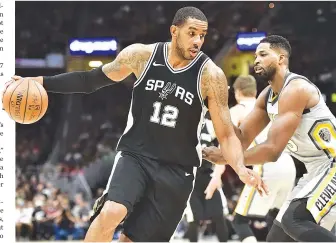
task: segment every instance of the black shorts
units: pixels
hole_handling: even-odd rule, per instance
[[[195,185],[193,192],[190,199],[190,207],[191,211],[187,210],[187,220],[190,222],[204,220],[210,220],[216,217],[223,216],[223,206],[222,197],[219,191],[217,189],[214,193],[213,196],[209,201],[205,199],[206,194],[204,192],[209,183],[211,179],[210,174],[197,174]],[[192,213],[192,215],[188,215],[188,214]]]
[[[158,241],[169,241],[182,217],[192,190],[194,182],[194,167],[187,168],[177,165],[165,164],[155,160],[128,152],[119,152],[116,157],[109,181],[107,187],[107,194],[104,200],[110,200],[124,205],[128,209],[128,214],[123,223],[124,234],[133,242]]]

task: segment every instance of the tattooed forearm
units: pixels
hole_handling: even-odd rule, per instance
[[[103,72],[110,78],[115,81],[119,81],[125,78],[132,73],[133,73],[138,77],[143,70],[152,52],[151,45],[137,44],[132,44],[121,51],[113,62],[107,64],[103,66]]]
[[[208,104],[211,117],[224,159],[226,160],[237,173],[239,173],[240,169],[245,168],[243,158],[243,152],[241,144],[239,140],[235,134],[229,110],[228,103],[228,90],[227,81],[225,75],[221,69],[213,63],[209,63],[206,68],[202,77],[202,82],[208,83],[203,86],[206,92],[208,100]]]

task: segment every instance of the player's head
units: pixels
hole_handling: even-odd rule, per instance
[[[261,40],[256,50],[256,58],[254,64],[254,68],[255,72],[258,76],[266,81],[271,81],[276,73],[282,65],[288,67],[289,62],[289,58],[291,54],[291,48],[290,44],[287,39],[281,36],[275,35],[271,35]]]
[[[246,98],[255,98],[257,94],[257,86],[255,78],[251,75],[247,75],[249,76],[239,76],[235,81],[233,85],[234,90],[235,94],[235,97],[238,103],[241,99]]]
[[[176,51],[180,58],[190,60],[194,59],[200,50],[204,42],[204,38],[207,32],[208,26],[208,22],[206,17],[202,11],[197,8],[193,7],[184,7],[177,11],[173,20],[170,30],[172,37],[172,41],[176,47]]]

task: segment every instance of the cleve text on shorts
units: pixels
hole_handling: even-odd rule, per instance
[[[323,191],[315,203],[316,206],[319,210],[320,211],[324,210],[323,209],[328,203],[336,192],[336,174],[335,174],[330,182]]]

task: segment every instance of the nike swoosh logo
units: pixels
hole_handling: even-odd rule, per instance
[[[153,66],[166,66],[164,64],[160,64],[155,62],[154,61]]]
[[[189,173],[185,173],[186,176],[192,175]]]

